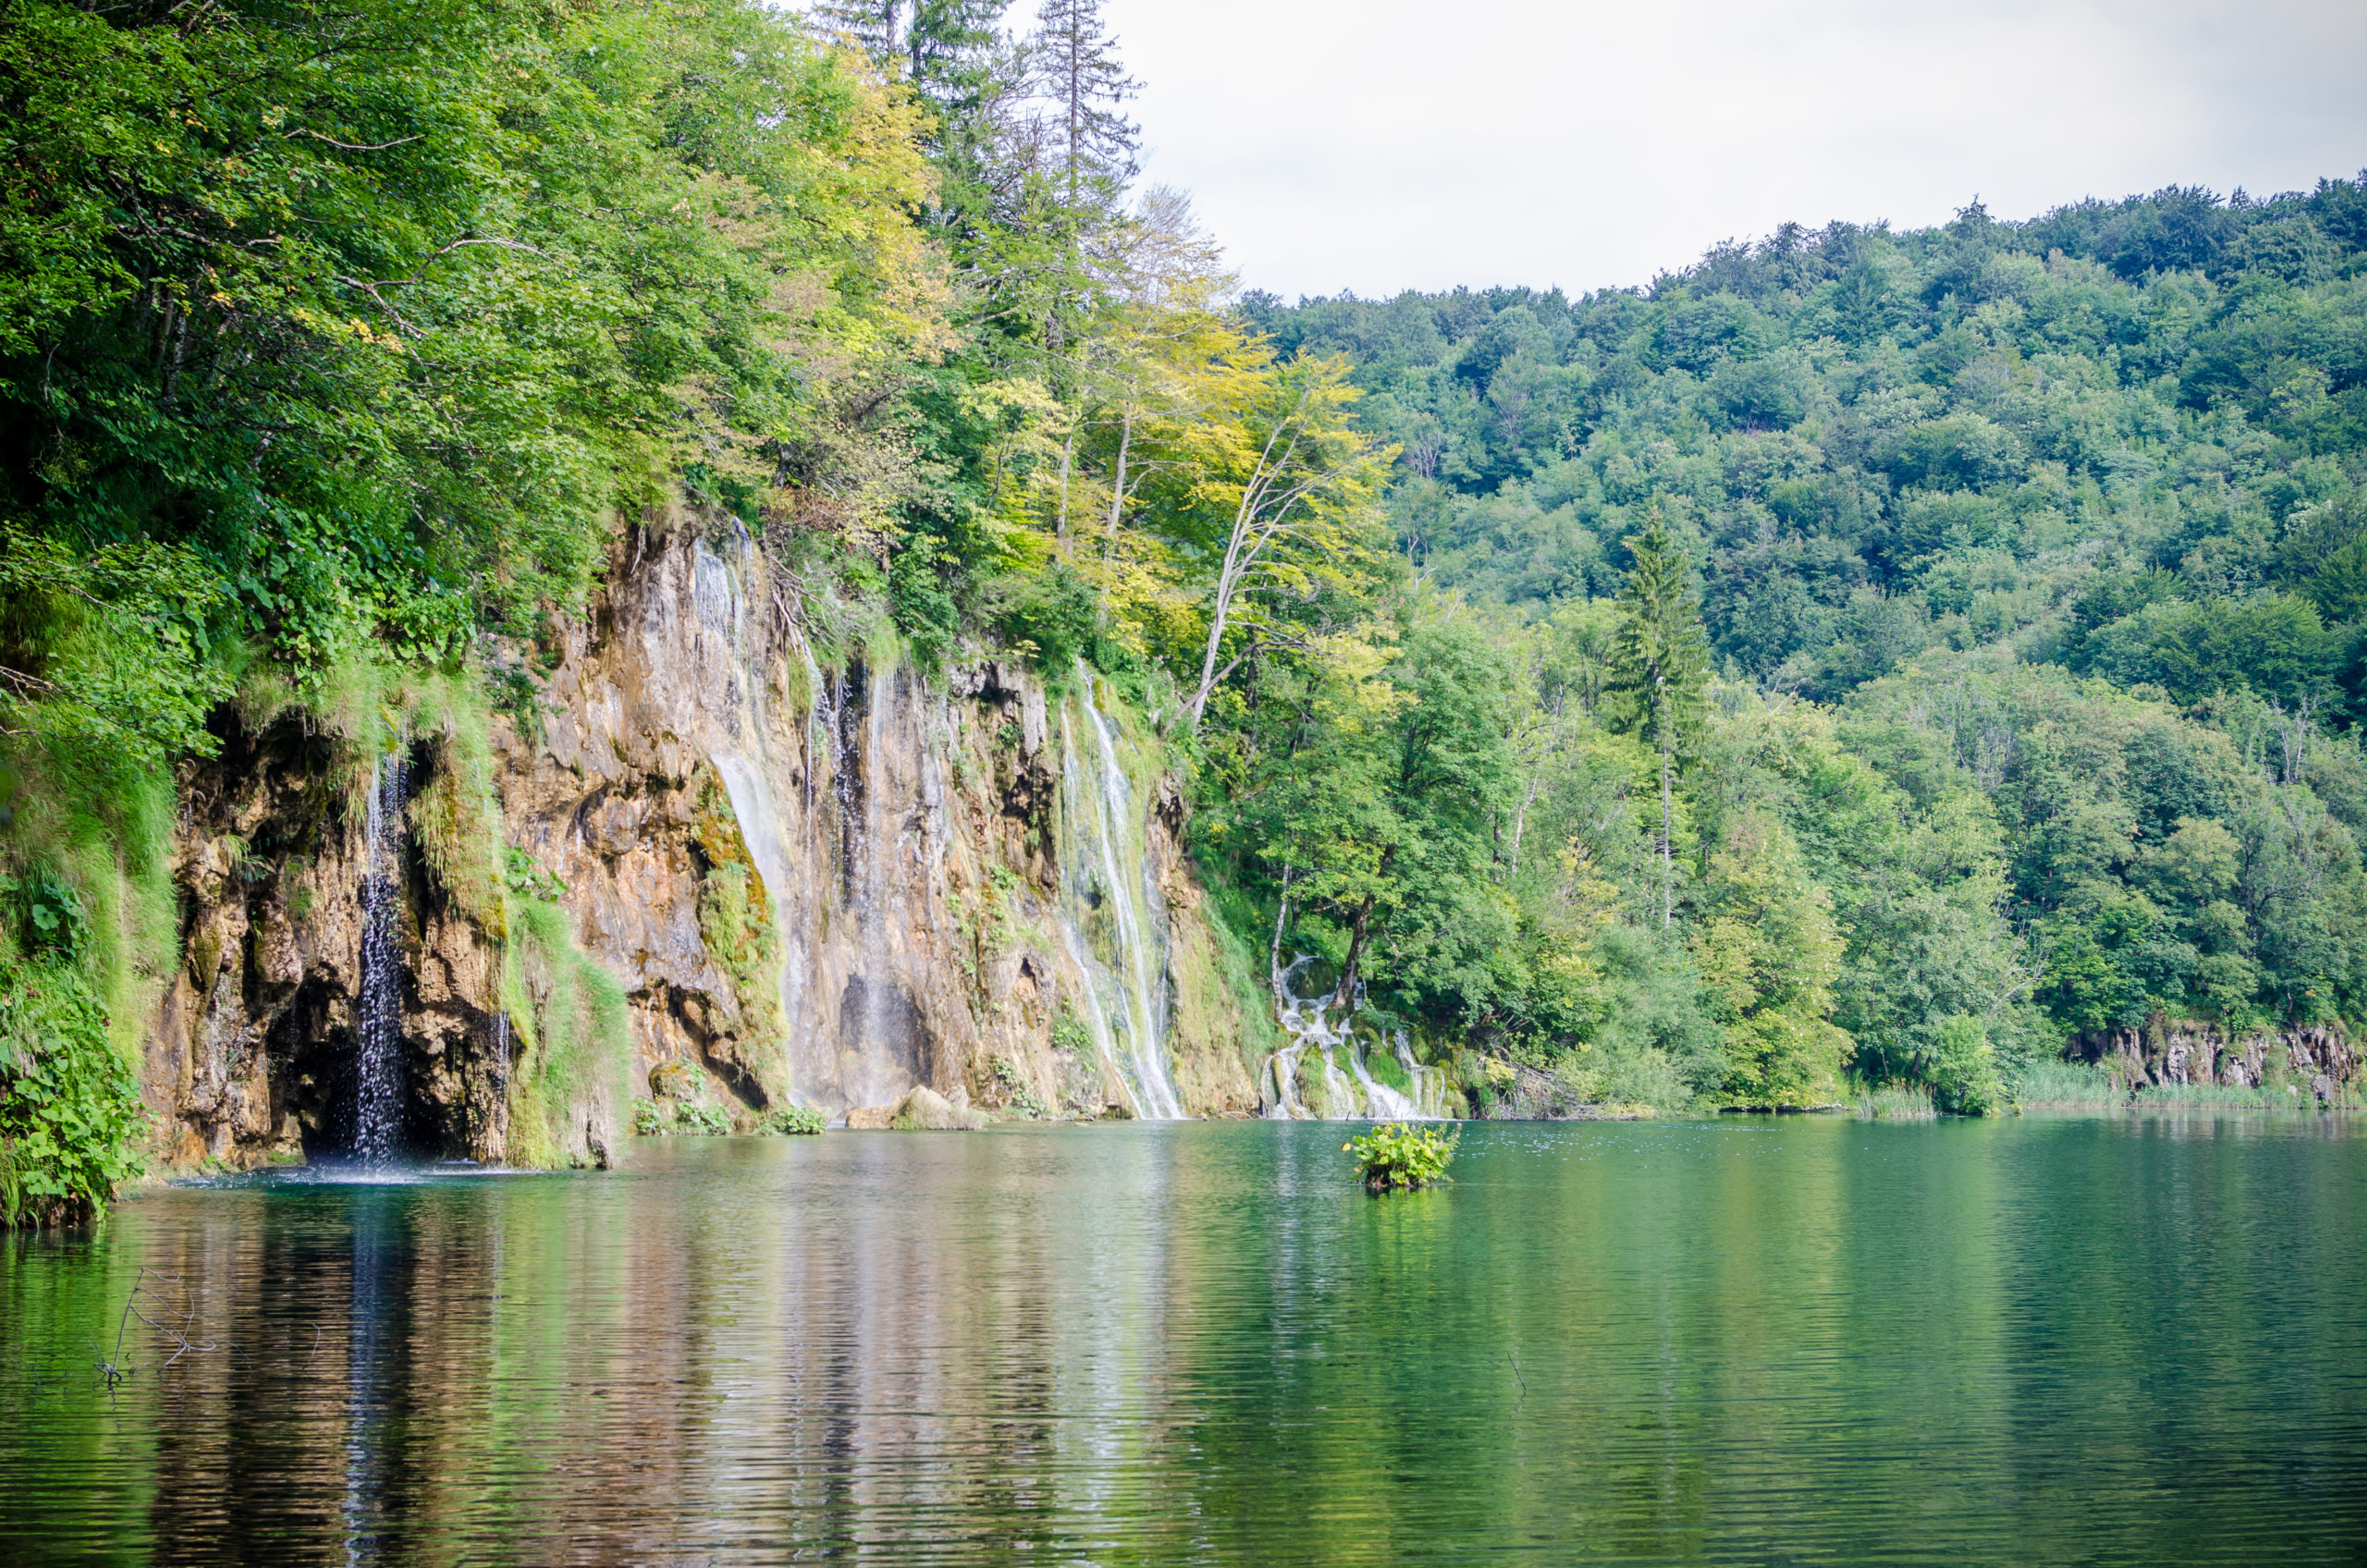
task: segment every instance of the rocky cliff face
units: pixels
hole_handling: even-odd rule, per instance
[[[2090,1032],[2072,1041],[2071,1056],[2104,1066],[2129,1087],[2174,1084],[2252,1086],[2281,1078],[2321,1100],[2331,1100],[2336,1090],[2359,1079],[2361,1061],[2357,1047],[2338,1029],[2320,1026],[2292,1027],[2230,1037],[2213,1023],[2156,1018],[2142,1027]]]
[[[1182,813],[1155,753],[1082,678],[1062,694],[1008,663],[975,664],[936,687],[908,670],[822,666],[785,612],[791,591],[744,540],[688,528],[635,533],[608,584],[561,633],[536,720],[418,718],[405,741],[412,785],[400,844],[402,1141],[422,1153],[605,1162],[656,1068],[665,1093],[699,1096],[742,1123],[784,1102],[840,1113],[891,1103],[914,1087],[1017,1114],[1226,1115],[1257,1109],[1245,1026],[1177,841]],[[167,1161],[246,1165],[349,1146],[362,927],[367,761],[293,718],[248,730],[226,716],[222,754],[190,773],[177,856],[188,954],[155,1018],[145,1083]]]

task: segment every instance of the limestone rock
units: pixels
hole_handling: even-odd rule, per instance
[[[901,1131],[975,1131],[987,1126],[987,1116],[965,1104],[959,1105],[924,1085],[914,1088],[898,1108],[889,1126]]]
[[[557,979],[520,956],[520,899],[555,899],[570,947],[623,992],[631,1060],[549,1109],[555,1158],[600,1164],[618,1145],[634,1085],[715,1100],[748,1121],[788,1096],[864,1125],[978,1126],[971,1097],[1084,1118],[1134,1098],[1087,1032],[1086,975],[1061,925],[1061,800],[1079,718],[1021,664],[982,659],[936,685],[904,670],[819,668],[779,606],[767,561],[731,521],[675,514],[635,526],[588,605],[550,623],[544,646],[558,651],[528,723],[499,714],[490,721],[491,775],[503,843],[406,842],[399,854],[406,1136],[419,1148],[504,1159],[510,1010],[544,1007]],[[184,911],[181,947],[153,1012],[143,1082],[159,1163],[248,1163],[338,1146],[350,1106],[362,921],[358,888],[367,860],[351,748],[296,716],[249,731],[226,711],[220,753],[188,766],[174,863]],[[1159,1014],[1183,1106],[1199,1116],[1256,1110],[1247,1018],[1219,980],[1218,949],[1182,845],[1183,802],[1171,781],[1137,785]],[[412,798],[462,809],[453,735],[435,730],[411,740]],[[558,1021],[559,1043],[579,1046],[580,1020]]]

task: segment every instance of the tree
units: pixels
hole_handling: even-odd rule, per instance
[[[1380,449],[1350,424],[1347,412],[1355,397],[1345,361],[1297,359],[1271,365],[1243,407],[1209,434],[1220,444],[1197,489],[1228,515],[1214,582],[1209,585],[1208,619],[1200,674],[1187,707],[1190,729],[1197,730],[1216,687],[1257,650],[1291,638],[1271,612],[1279,600],[1313,597],[1322,584],[1343,580],[1375,524],[1374,501],[1394,448]],[[1246,629],[1247,643],[1220,667],[1232,633]]]
[[[1690,563],[1657,514],[1644,534],[1629,543],[1633,564],[1618,599],[1621,619],[1613,639],[1609,690],[1625,699],[1629,727],[1648,740],[1659,753],[1662,821],[1659,845],[1663,873],[1663,928],[1672,924],[1674,908],[1674,773],[1677,751],[1698,726],[1708,660],[1698,609],[1689,585]]]
[[[1029,51],[1040,93],[1051,105],[1052,149],[1064,182],[1066,206],[1080,211],[1090,198],[1096,205],[1110,204],[1136,175],[1139,127],[1123,116],[1120,107],[1139,91],[1140,83],[1125,76],[1117,55],[1117,41],[1107,33],[1099,0],[1043,0]]]
[[[901,68],[912,87],[943,116],[975,104],[1000,37],[995,24],[1004,6],[1000,0],[827,0],[813,12],[822,29],[863,51],[883,73]]]

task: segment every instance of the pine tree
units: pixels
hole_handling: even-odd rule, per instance
[[[1618,599],[1622,619],[1613,643],[1609,690],[1625,699],[1632,727],[1654,745],[1660,755],[1662,821],[1660,847],[1663,863],[1663,927],[1673,921],[1673,784],[1675,752],[1699,726],[1708,658],[1698,609],[1689,586],[1690,562],[1657,514],[1645,533],[1628,543],[1633,564]]]
[[[1070,207],[1111,203],[1138,172],[1139,127],[1120,113],[1121,106],[1139,91],[1140,83],[1125,76],[1117,55],[1117,41],[1107,33],[1099,0],[1043,0],[1031,46],[1040,94],[1053,105],[1048,127]]]
[[[943,114],[976,98],[1000,37],[996,25],[1007,0],[824,0],[813,12],[823,31],[842,36],[867,54],[881,69],[901,68],[916,90]]]
[[[900,27],[905,0],[824,0],[814,7],[814,18],[823,35],[840,35],[870,56],[875,64],[884,67],[900,54]]]

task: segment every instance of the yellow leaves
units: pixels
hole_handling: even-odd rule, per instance
[[[1604,876],[1588,846],[1575,836],[1565,843],[1557,858],[1561,877],[1558,897],[1570,916],[1573,925],[1588,938],[1618,922],[1620,893],[1616,884]]]
[[[1704,989],[1716,998],[1720,1015],[1730,1023],[1746,1016],[1760,1000],[1760,993],[1756,982],[1761,956],[1753,930],[1745,921],[1731,917],[1718,917],[1697,925],[1689,945],[1697,974]]]
[[[298,305],[288,312],[290,319],[308,331],[331,341],[352,339],[366,347],[399,354],[404,351],[404,345],[395,332],[375,330],[366,320],[356,316],[332,317]],[[215,302],[227,308],[234,304],[230,299],[217,291],[213,296]]]

